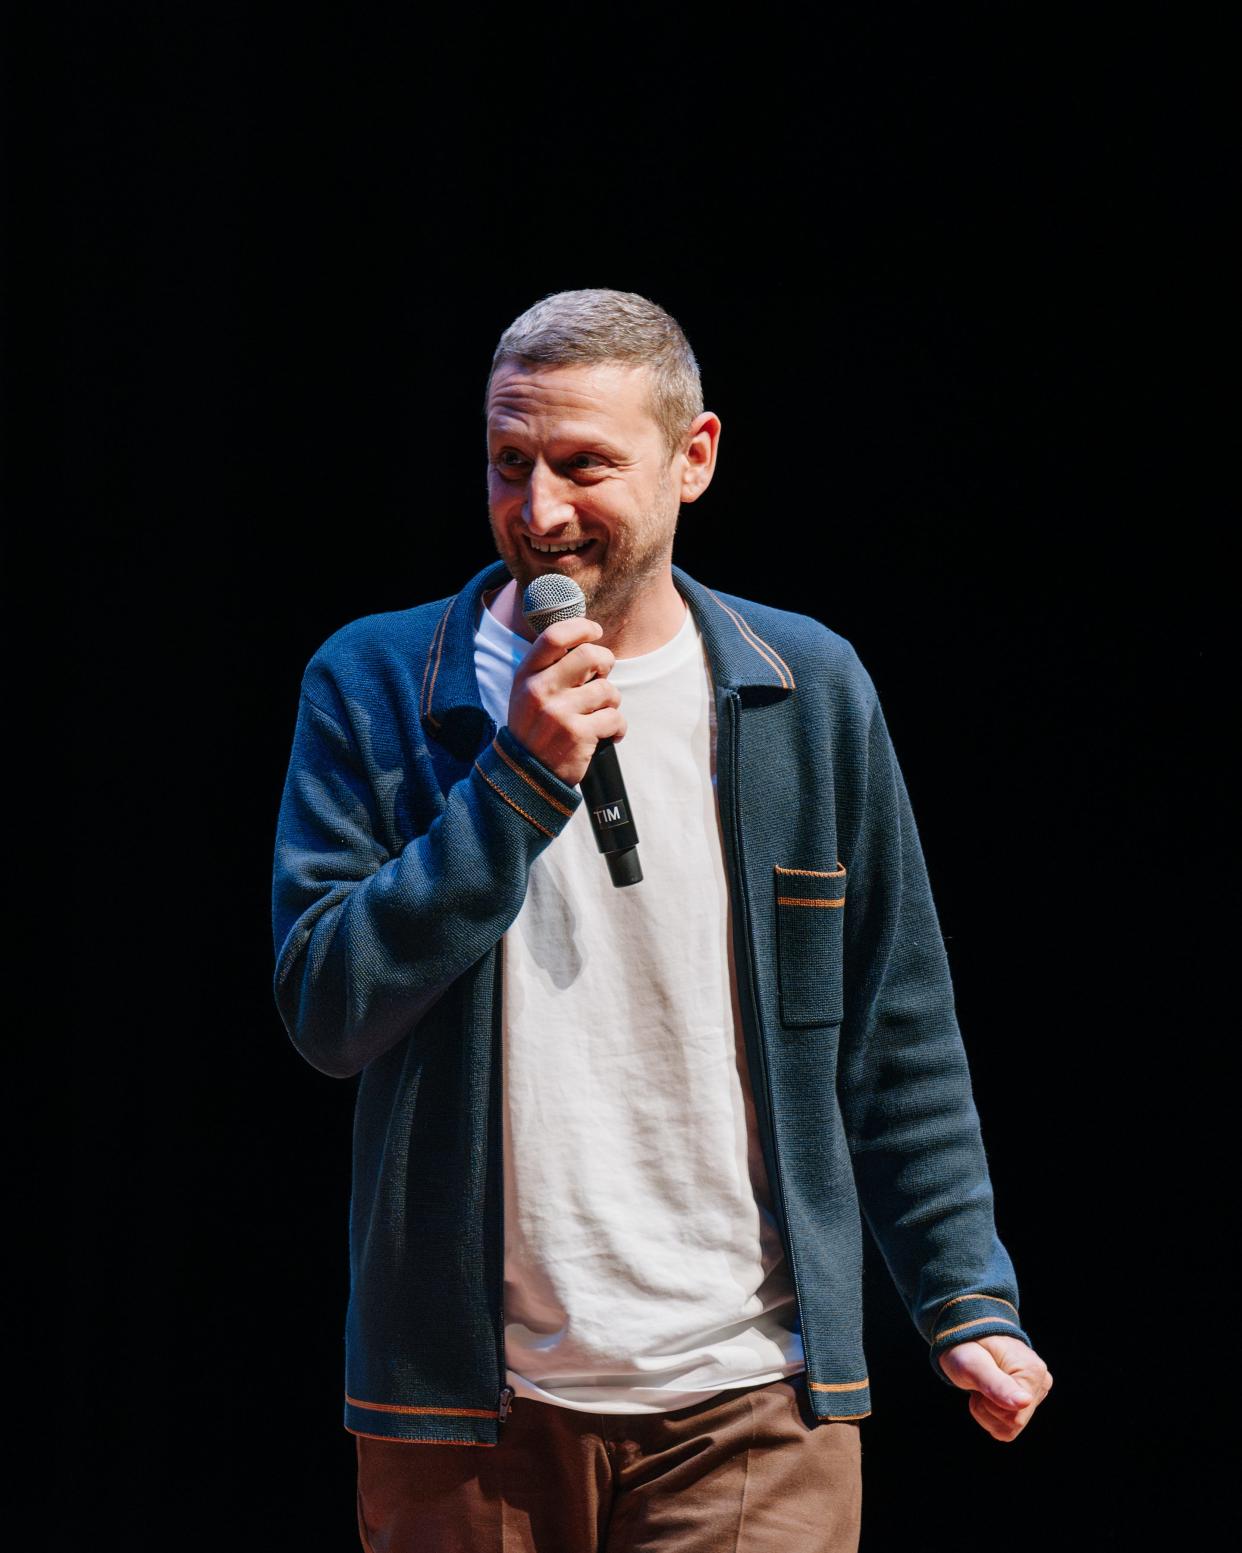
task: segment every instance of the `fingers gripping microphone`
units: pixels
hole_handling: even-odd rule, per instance
[[[643,880],[637,852],[638,834],[630,809],[612,738],[600,740],[580,784],[599,851],[604,855],[614,886],[621,887]],[[535,577],[523,594],[523,612],[528,625],[536,634],[557,621],[586,615],[586,599],[575,581],[557,572]]]

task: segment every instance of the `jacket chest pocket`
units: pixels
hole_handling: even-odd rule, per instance
[[[780,1020],[785,1026],[800,1027],[835,1024],[843,1019],[843,927],[847,871],[838,861],[836,869],[826,871],[774,866],[774,879],[777,917]]]

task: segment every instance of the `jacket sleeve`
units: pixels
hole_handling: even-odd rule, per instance
[[[933,1371],[950,1387],[938,1357],[955,1344],[998,1332],[1031,1343],[1020,1322],[1015,1269],[995,1230],[993,1195],[963,1042],[959,1031],[947,958],[909,797],[874,687],[863,670],[870,697],[855,837],[841,837],[852,849],[845,921],[845,1016],[841,1031],[841,1105],[862,1209],[910,1316],[927,1343]]]
[[[277,825],[272,899],[276,1003],[294,1045],[313,1066],[332,1076],[350,1077],[406,1037],[452,982],[494,946],[521,910],[530,864],[566,824],[582,799],[502,727],[465,776],[449,789],[441,812],[395,856],[384,848],[382,814],[400,774],[371,772],[350,732],[307,696],[303,688]]]

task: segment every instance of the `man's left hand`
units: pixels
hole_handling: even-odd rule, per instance
[[[971,1391],[969,1409],[980,1426],[1001,1441],[1015,1440],[1051,1388],[1053,1378],[1043,1360],[1022,1340],[994,1334],[956,1344],[939,1357],[940,1366],[955,1386]]]

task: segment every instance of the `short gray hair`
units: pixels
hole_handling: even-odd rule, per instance
[[[500,337],[488,377],[487,394],[499,365],[511,360],[527,365],[561,366],[608,362],[647,367],[651,375],[651,413],[661,430],[669,459],[681,449],[688,426],[705,409],[698,364],[680,324],[662,308],[637,293],[598,288],[562,291],[545,296],[516,318]]]

